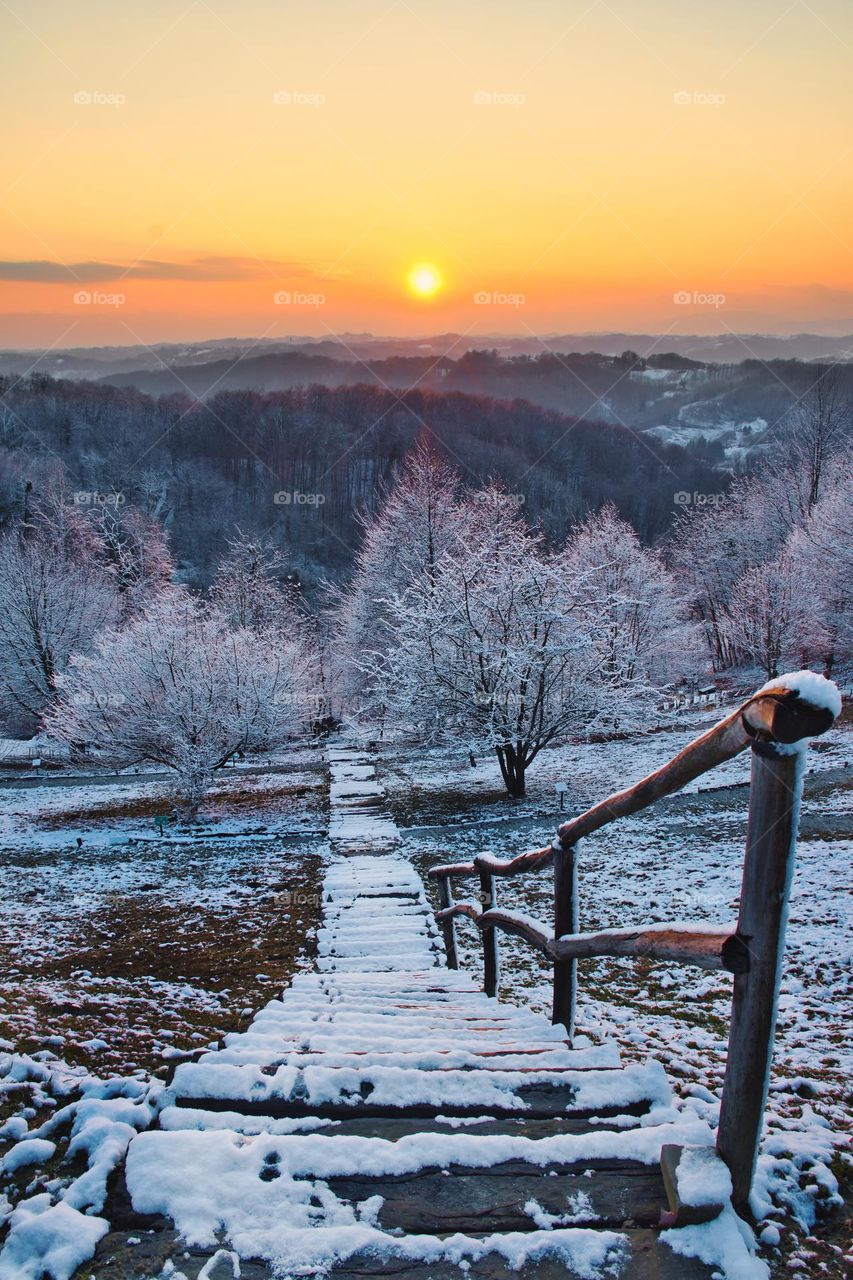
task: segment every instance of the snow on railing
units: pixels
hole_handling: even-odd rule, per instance
[[[469,862],[433,867],[428,875],[437,881],[440,902],[439,919],[451,968],[458,968],[455,918],[469,916],[481,932],[484,955],[484,989],[496,996],[498,967],[497,930],[519,936],[554,962],[552,1022],[565,1025],[569,1038],[573,1037],[578,957],[637,956],[726,970],[734,975],[731,1023],[717,1146],[732,1175],[734,1206],[746,1213],[758,1147],[768,1082],[790,886],[794,863],[806,741],[827,731],[842,708],[837,685],[814,673],[805,671],[775,679],[655,772],[561,825],[553,843],[506,860],[483,854]],[[586,934],[579,933],[576,848],[580,839],[617,819],[640,811],[750,747],[752,751],[748,828],[737,925],[651,924]],[[524,914],[496,907],[495,879],[539,871],[554,866],[554,932]],[[454,901],[450,879],[474,874],[480,879],[480,904]]]

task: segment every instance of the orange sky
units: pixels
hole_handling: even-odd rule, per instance
[[[853,134],[853,8],[848,0],[629,0],[317,0],[295,4],[282,0],[157,0],[119,5],[102,0],[4,0],[0,95],[4,140],[0,204],[0,345],[19,347],[363,331],[412,334],[457,330],[469,335],[615,330],[710,332],[751,330],[853,332]],[[445,287],[428,301],[412,296],[405,279],[418,261],[437,265]]]

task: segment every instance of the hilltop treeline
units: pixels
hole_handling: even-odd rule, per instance
[[[0,527],[14,526],[39,494],[60,484],[85,503],[125,502],[164,523],[183,579],[204,585],[224,540],[237,528],[279,537],[292,548],[294,567],[308,587],[323,576],[345,577],[360,535],[359,511],[374,509],[379,494],[419,435],[433,440],[474,487],[497,478],[510,493],[520,494],[529,518],[554,540],[588,513],[611,501],[648,544],[662,537],[673,519],[675,492],[718,491],[722,481],[709,464],[684,449],[641,437],[630,428],[580,420],[518,400],[502,400],[448,391],[410,390],[401,394],[377,386],[311,387],[275,392],[223,389],[203,403],[184,393],[154,397],[135,389],[38,377],[0,380]]]

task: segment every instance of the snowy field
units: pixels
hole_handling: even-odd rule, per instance
[[[328,778],[316,751],[301,751],[222,780],[204,810],[200,836],[176,829],[160,839],[154,819],[168,809],[161,783],[142,776],[28,786],[13,778],[0,783],[0,1157],[0,1220],[20,1199],[62,1189],[68,1209],[100,1210],[108,1175],[133,1132],[148,1125],[163,1081],[176,1062],[248,1023],[251,1014],[312,960],[321,905],[317,888],[328,859]],[[849,870],[853,827],[853,742],[848,724],[811,747],[768,1118],[755,1196],[765,1256],[777,1275],[843,1276],[843,1224],[822,1214],[849,1184],[850,990],[851,895]],[[567,782],[566,817],[664,762],[720,715],[712,709],[619,741],[567,745],[543,753],[531,769],[525,801],[504,799],[496,762],[438,750],[384,749],[377,772],[417,870],[488,850],[502,857],[544,843],[560,819],[554,783]],[[748,760],[741,756],[677,796],[586,840],[581,853],[581,929],[672,919],[734,920],[745,833]],[[596,1039],[616,1038],[628,1062],[654,1056],[665,1065],[685,1118],[717,1119],[728,1022],[730,979],[673,965],[603,959],[580,964],[579,1030]],[[502,998],[549,1012],[550,978],[538,956],[502,935]],[[551,876],[499,882],[499,900],[548,922],[551,918]],[[479,936],[466,921],[459,928],[463,966],[480,972]],[[55,1116],[74,1125],[71,1149]],[[85,1244],[80,1220],[67,1228]]]
[[[839,1255],[845,1227],[812,1230],[817,1205],[832,1206],[851,1181],[849,1084],[853,1071],[849,1030],[853,1016],[850,969],[853,904],[850,873],[853,830],[853,742],[848,723],[810,747],[769,1106],[755,1198],[769,1260],[809,1276],[845,1274]],[[464,757],[396,751],[387,754],[382,778],[397,813],[410,824],[405,847],[423,875],[437,862],[465,860],[484,850],[503,857],[544,844],[560,819],[553,783],[564,779],[570,787],[564,818],[665,762],[720,714],[690,712],[682,724],[620,742],[574,745],[545,752],[531,769],[527,799],[512,804],[500,798],[496,764],[484,757],[474,769]],[[668,920],[725,922],[736,919],[746,826],[749,759],[742,755],[653,809],[615,824],[582,842],[579,873],[582,931]],[[664,1064],[685,1108],[715,1124],[719,1111],[732,985],[728,976],[667,964],[613,959],[579,964],[579,1030],[596,1037],[614,1036],[628,1061],[653,1055]],[[501,934],[501,996],[550,1012],[550,976],[539,956],[519,941]],[[498,882],[498,901],[549,923],[552,919],[552,876],[549,872]],[[459,927],[462,965],[478,971],[481,965],[478,933],[465,921]],[[466,897],[466,881],[455,882],[456,897]]]
[[[241,1027],[300,970],[312,963],[321,908],[319,886],[327,855],[327,788],[318,753],[293,752],[270,772],[223,778],[205,808],[200,833],[170,830],[161,838],[153,819],[169,809],[163,784],[139,777],[59,781],[54,774],[46,788],[2,784],[0,836],[0,1225],[21,1198],[40,1213],[45,1190],[63,1198],[49,1220],[59,1240],[73,1241],[81,1260],[90,1254],[96,1240],[82,1211],[98,1214],[104,1198],[107,1178],[136,1129],[147,1127],[166,1076],[177,1063]],[[1,1260],[0,1275],[28,1276]]]

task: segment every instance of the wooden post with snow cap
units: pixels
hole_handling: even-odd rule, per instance
[[[578,930],[577,872],[577,847],[573,845],[565,846],[559,841],[554,842],[554,936],[555,940],[566,934],[576,934]],[[569,1041],[574,1037],[577,976],[577,958],[555,961],[553,976],[552,1024],[565,1026]]]
[[[497,996],[498,980],[498,941],[496,928],[488,927],[482,931],[482,940],[484,963],[484,991],[487,996],[493,997]],[[479,870],[481,910],[483,912],[496,907],[496,896],[494,878],[489,871]]]
[[[440,925],[446,950],[447,968],[454,970],[458,970],[458,960],[455,917],[449,915],[440,917]],[[438,892],[441,911],[450,910],[454,905],[450,876],[440,876],[438,880]]]
[[[717,1144],[718,1152],[730,1169],[733,1187],[733,1205],[742,1216],[749,1216],[749,1198],[757,1155],[769,1080],[789,897],[794,865],[806,739],[828,730],[841,707],[837,686],[810,672],[802,672],[771,683],[743,711],[743,721],[753,740],[748,825],[737,934],[748,948],[749,970],[735,975],[728,1051]]]

